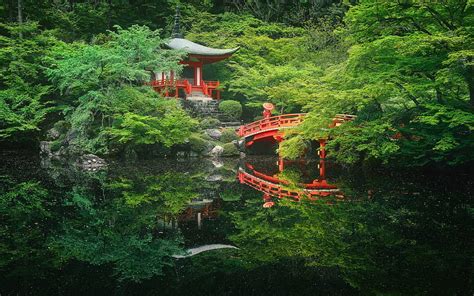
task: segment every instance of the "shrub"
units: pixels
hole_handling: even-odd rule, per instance
[[[238,156],[239,154],[239,152],[236,146],[232,143],[227,143],[222,146],[224,150],[222,154],[222,156],[227,157],[234,156]]]
[[[52,152],[55,152],[60,150],[62,146],[62,141],[60,140],[54,140],[56,141],[52,141],[51,144],[50,148]]]
[[[57,121],[54,125],[53,128],[57,130],[60,134],[66,134],[70,127],[68,123],[66,121],[62,120],[59,120],[61,121]]]
[[[222,101],[219,105],[219,110],[224,113],[225,116],[229,118],[234,120],[238,120],[242,114],[242,106],[239,101],[229,100],[225,100],[227,101]]]
[[[198,135],[196,134],[192,134],[189,138],[189,142],[190,148],[191,150],[197,152],[201,152],[205,151],[208,145],[208,142]]]
[[[206,129],[215,128],[220,126],[220,122],[218,119],[210,117],[206,117],[200,122],[200,126],[202,129]]]
[[[239,138],[236,133],[234,129],[225,129],[222,131],[222,135],[220,139],[223,143],[227,143],[231,142],[235,140],[238,140]]]

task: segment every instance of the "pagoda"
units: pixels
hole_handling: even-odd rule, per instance
[[[151,84],[155,90],[163,94],[167,97],[183,98],[187,100],[197,100],[201,101],[220,100],[220,81],[207,81],[203,79],[203,65],[214,63],[228,58],[240,48],[224,49],[217,49],[204,46],[185,39],[180,29],[180,19],[179,6],[176,9],[175,21],[171,38],[166,45],[169,49],[181,50],[186,52],[186,58],[179,62],[184,65],[183,73],[178,77],[174,71],[164,72],[154,76]]]

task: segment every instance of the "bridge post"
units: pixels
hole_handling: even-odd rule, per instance
[[[319,163],[318,167],[319,165],[319,180],[325,180],[326,178],[325,161],[324,159],[320,159]]]
[[[284,162],[283,158],[279,155],[278,162],[278,166],[280,174],[282,171],[283,173],[284,167]]]
[[[319,140],[320,146],[319,150],[318,152],[319,156],[321,159],[325,159],[326,157],[326,151],[325,147],[326,145],[326,141],[325,139],[321,139]]]

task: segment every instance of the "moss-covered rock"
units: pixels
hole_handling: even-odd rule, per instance
[[[199,153],[203,153],[208,151],[206,150],[209,150],[210,143],[206,140],[201,137],[200,135],[196,134],[192,134],[189,138],[189,142],[190,150]]]
[[[224,150],[222,154],[222,156],[226,157],[237,156],[239,155],[239,152],[237,148],[234,144],[235,143],[227,143],[222,146]]]
[[[238,140],[239,138],[236,133],[234,129],[228,128],[230,129],[224,129],[221,136],[220,141],[224,143],[229,143],[235,140]]]
[[[203,129],[210,129],[219,127],[221,124],[221,123],[218,119],[210,117],[205,117],[207,118],[202,119],[199,124],[202,130]]]

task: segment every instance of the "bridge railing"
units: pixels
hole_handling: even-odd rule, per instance
[[[238,135],[241,137],[247,137],[258,133],[264,131],[268,130],[272,130],[289,127],[293,127],[299,125],[303,120],[306,114],[302,113],[295,114],[286,114],[282,115],[274,116],[260,120],[244,125],[239,128]]]
[[[340,191],[335,186],[331,186],[331,188],[316,188],[304,189],[306,188],[294,189],[286,188],[281,184],[277,183],[273,183],[253,175],[239,168],[238,177],[240,184],[245,184],[259,191],[270,195],[275,197],[282,198],[290,198],[294,200],[299,200],[304,197],[312,198],[316,198],[319,196],[330,196]]]

